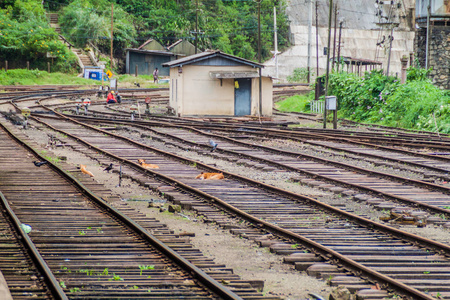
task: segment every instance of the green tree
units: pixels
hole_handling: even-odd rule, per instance
[[[63,9],[60,18],[60,23],[64,24],[61,29],[64,36],[74,43],[77,47],[84,47],[90,41],[104,52],[108,54],[110,50],[111,26],[111,5],[109,1],[105,0],[75,0]],[[135,44],[136,33],[131,16],[120,7],[117,4],[114,8],[113,37],[113,47],[115,56],[121,56],[125,48]]]
[[[25,67],[25,61],[31,61],[32,67],[37,67],[41,69],[46,69],[46,64],[50,61],[47,57],[47,55],[53,56],[53,71],[68,71],[75,65],[75,56],[67,49],[63,43],[58,40],[58,35],[49,25],[46,18],[41,4],[36,1],[28,0],[19,0],[14,2],[14,5],[4,9],[0,9],[0,57],[11,62],[10,65],[18,67]]]

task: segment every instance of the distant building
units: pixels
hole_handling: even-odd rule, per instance
[[[263,65],[218,51],[207,51],[162,64],[170,69],[170,106],[178,116],[196,115],[229,116],[258,115],[260,106],[259,69],[264,67]],[[262,116],[271,116],[273,103],[272,96],[272,77],[262,77],[261,93],[262,111]]]
[[[126,49],[126,74],[135,74],[137,66],[137,75],[152,75],[155,68],[159,68],[159,76],[169,76],[169,69],[162,66],[164,62],[165,63],[177,59],[177,55],[173,53],[163,50],[154,50]]]
[[[142,44],[142,45],[137,48],[137,50],[147,50],[162,51],[166,51],[166,49],[160,43],[153,39],[149,39]]]
[[[189,41],[180,39],[167,47],[167,50],[175,54],[180,55],[189,56],[195,54],[195,46],[191,43]]]
[[[132,48],[126,49],[126,74],[135,74],[137,66],[137,75],[151,75],[154,69],[158,68],[160,76],[169,76],[169,69],[162,66],[162,64],[182,57],[191,55],[195,53],[195,46],[188,41],[180,39],[166,48],[154,39],[149,39],[136,49]]]

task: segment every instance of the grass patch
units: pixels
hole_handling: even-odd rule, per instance
[[[16,69],[12,69],[7,71],[3,70],[0,70],[0,85],[84,85],[82,86],[91,85],[101,85],[101,81],[77,77],[75,74],[61,73],[59,72],[49,73],[45,71],[38,70]],[[114,76],[118,81],[119,88],[129,88],[136,87],[135,83],[139,83],[140,87],[143,88],[168,87],[168,84],[153,84],[153,75],[140,75],[136,77],[133,75],[125,74],[123,75]],[[104,81],[104,85],[109,85],[109,81]]]
[[[116,76],[118,77],[119,86],[132,87],[136,87],[135,83],[139,83],[140,87],[144,88],[168,87],[168,84],[157,84],[153,83],[153,76],[151,75],[138,75],[136,78],[134,75],[128,74],[122,74],[124,75],[120,75]]]
[[[313,98],[314,94],[312,93],[307,93],[309,94],[301,95],[297,95],[289,97],[282,101],[275,103],[275,107],[280,111],[285,112],[308,112],[309,110],[309,104],[310,102]]]
[[[57,72],[53,73],[48,73],[48,72],[35,69],[36,70],[18,69],[7,70],[9,71],[0,70],[0,85],[68,85],[98,85],[102,83],[95,80],[80,78],[73,74],[69,74]]]

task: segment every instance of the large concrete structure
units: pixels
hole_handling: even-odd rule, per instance
[[[377,61],[382,63],[381,68],[386,70],[389,54],[389,38],[393,27],[393,37],[390,64],[390,74],[394,75],[401,72],[400,58],[414,51],[414,0],[397,0],[391,5],[391,1],[382,1],[390,5],[376,5],[375,0],[354,0],[336,1],[338,10],[337,25],[342,21],[342,27],[340,55],[353,58]],[[316,33],[318,37],[319,61],[319,74],[324,75],[326,68],[326,51],[328,36],[328,22],[329,0],[311,0],[313,5],[309,5],[309,0],[292,0],[289,4],[287,11],[291,23],[290,28],[291,34],[290,39],[292,46],[284,52],[278,56],[279,76],[282,81],[292,74],[295,68],[307,68],[308,62],[308,32],[309,8],[313,8],[311,40],[311,65],[313,76],[317,75],[316,65]],[[276,75],[275,66],[275,60],[273,59],[265,63],[264,75]],[[318,10],[318,28],[316,28],[315,6],[316,2]],[[332,34],[331,47],[331,58],[333,55],[333,36]],[[336,41],[338,41],[339,29],[338,27]]]
[[[261,104],[260,106],[259,77],[259,68],[263,68],[263,65],[218,51],[207,51],[169,62],[162,65],[170,68],[170,106],[178,116],[199,115],[230,116],[258,115],[261,107],[263,116],[271,116],[273,103],[272,96],[272,79],[268,77],[262,77],[261,94]]]

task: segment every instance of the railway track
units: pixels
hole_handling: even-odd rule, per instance
[[[2,126],[0,133],[2,144],[0,157],[9,158],[3,164],[0,188],[5,199],[20,221],[31,226],[32,231],[28,234],[57,280],[57,285],[64,290],[66,298],[50,295],[48,299],[229,299],[278,299],[260,295],[248,282],[242,281],[225,268],[201,257],[197,252],[189,249],[189,245],[164,228],[157,222],[150,220],[120,204],[114,207],[92,193],[92,191],[100,192],[103,188],[91,182],[82,184],[69,174],[50,162],[40,167],[34,166],[32,161],[45,159]],[[194,264],[171,248],[177,249],[196,263]],[[201,265],[211,273],[212,277],[196,265]],[[219,283],[220,280],[227,280],[227,287]],[[3,262],[10,254],[6,252],[3,257]],[[35,288],[36,296],[43,293]],[[8,283],[15,283],[6,275]],[[28,299],[19,295],[16,299]],[[30,277],[25,269],[24,276]],[[17,288],[19,292],[28,290]]]
[[[211,209],[199,203],[198,197],[202,197],[204,201],[213,200],[229,213],[237,214],[246,221],[256,224],[254,228],[241,230],[248,236],[262,238],[268,231],[289,241],[279,246],[287,253],[297,254],[299,268],[307,266],[321,269],[318,273],[336,275],[336,282],[353,281],[350,285],[354,290],[372,286],[366,282],[350,276],[348,272],[359,275],[389,290],[396,290],[415,299],[431,299],[431,294],[448,297],[450,292],[443,284],[448,275],[434,272],[448,268],[448,258],[437,253],[448,254],[448,246],[423,238],[411,235],[328,206],[313,199],[284,191],[225,172],[227,180],[215,182],[198,181],[193,178],[199,173],[198,167],[216,171],[220,170],[162,152],[150,147],[116,136],[112,138],[108,131],[102,131],[54,118],[47,118],[46,123],[54,129],[85,144],[96,151],[101,151],[130,168],[150,175],[147,181],[156,180],[171,181],[174,186],[171,191],[179,195],[189,194],[195,198],[185,197],[181,200],[175,200],[186,206],[196,207],[200,213],[209,214],[218,223],[226,223],[227,218],[223,214],[211,212]],[[305,263],[299,252],[299,244],[320,255],[326,260],[336,262],[335,266],[321,266]],[[158,164],[160,168],[155,171],[142,169],[134,162],[139,158],[143,158],[152,163]],[[378,291],[373,297],[383,297],[387,295],[385,291]],[[427,251],[412,245],[420,245],[429,249]],[[424,277],[432,273],[437,276]],[[129,174],[135,172],[128,169]]]
[[[383,131],[379,131],[373,132],[365,130],[338,130],[306,128],[286,128],[290,125],[294,125],[294,122],[272,122],[260,121],[240,123],[239,120],[216,118],[214,122],[210,119],[181,118],[158,115],[146,115],[143,113],[136,115],[136,120],[139,120],[138,116],[148,121],[169,122],[173,125],[199,126],[206,130],[212,130],[228,132],[232,132],[237,130],[246,131],[252,134],[269,137],[324,140],[329,141],[358,143],[361,145],[371,145],[379,147],[383,146],[400,149],[404,148],[417,149],[429,149],[449,151],[450,136],[443,134],[439,134],[431,132],[423,132],[415,133],[410,131],[397,129],[387,128]],[[108,116],[113,119],[130,119],[130,110],[126,111],[122,106],[114,106],[114,112],[107,112],[103,109],[96,110],[97,114],[103,117]],[[433,154],[439,156],[439,154]]]
[[[9,287],[9,292],[2,290],[0,293],[0,297],[7,300],[14,299],[67,299],[61,289],[56,279],[51,272],[49,272],[47,264],[43,261],[41,256],[33,251],[35,248],[17,217],[11,209],[3,194],[0,191],[0,198],[2,210],[0,217],[0,230],[1,234],[0,241],[1,245],[0,256],[0,270],[3,278]],[[3,140],[1,144],[3,154],[7,146]],[[8,172],[1,172],[1,181]],[[7,169],[4,161],[0,163],[3,169]],[[52,294],[57,296],[51,298]]]
[[[378,197],[380,196],[431,212],[433,214],[442,214],[448,217],[450,204],[449,187],[445,184],[438,184],[406,178],[384,172],[372,171],[343,162],[338,162],[331,159],[321,158],[316,155],[308,155],[298,149],[289,151],[267,146],[257,145],[253,143],[222,136],[211,133],[206,133],[191,127],[187,127],[180,131],[180,126],[173,127],[169,126],[161,127],[140,125],[141,133],[152,132],[159,135],[159,139],[166,139],[177,140],[190,145],[199,147],[208,148],[208,141],[211,137],[220,144],[219,152],[239,158],[245,158],[258,161],[267,165],[295,172],[345,187],[350,186],[357,190],[372,193]],[[445,165],[440,160],[428,161],[429,165],[422,163],[415,166],[429,167],[433,171],[438,170],[442,173],[449,173],[450,165]],[[114,124],[121,124],[125,126],[139,126],[125,122],[121,123],[115,120]],[[390,154],[383,154],[376,157],[383,158]],[[441,167],[431,167],[440,163]],[[358,154],[362,155],[366,153],[362,151]],[[343,148],[337,148],[339,152]],[[309,179],[303,179],[305,183]],[[379,200],[377,204],[383,201]]]

